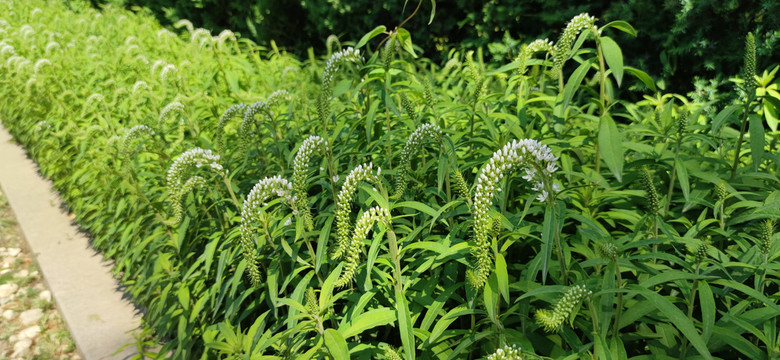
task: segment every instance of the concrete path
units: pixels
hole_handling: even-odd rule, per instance
[[[132,331],[140,325],[139,312],[123,297],[124,293],[118,289],[119,284],[110,273],[110,264],[102,260],[102,256],[88,245],[88,240],[71,222],[67,214],[60,209],[61,201],[49,181],[41,178],[34,163],[26,155],[23,149],[11,141],[11,136],[4,127],[0,126],[0,184],[16,217],[32,253],[36,254],[38,265],[82,357],[88,360],[111,359],[128,359],[137,353],[134,346],[128,346],[121,353],[113,354],[123,345],[134,342]]]

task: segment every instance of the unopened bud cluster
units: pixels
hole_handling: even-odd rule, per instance
[[[703,242],[699,244],[696,248],[694,255],[694,260],[696,264],[700,264],[706,260],[707,256],[707,251],[709,247],[709,245],[707,241],[703,241]]]
[[[487,356],[487,360],[522,360],[522,352],[521,348],[514,344],[510,346],[506,345],[498,349],[492,354]]]
[[[759,249],[761,253],[767,256],[769,255],[772,249],[773,242],[772,239],[774,235],[775,223],[774,219],[767,219],[761,223],[760,227],[761,229],[761,236],[759,242]]]
[[[341,257],[347,249],[350,242],[350,236],[351,224],[350,220],[351,208],[351,202],[357,191],[358,185],[363,181],[378,182],[378,169],[376,175],[373,170],[373,163],[359,165],[354,169],[350,173],[346,178],[341,190],[337,196],[336,201],[337,244],[335,249],[331,256],[334,259]]]
[[[514,140],[495,152],[493,156],[483,168],[476,182],[474,200],[474,229],[476,246],[473,252],[477,262],[468,273],[469,280],[475,288],[481,288],[490,274],[492,266],[489,234],[493,220],[489,212],[493,197],[499,191],[498,184],[504,177],[518,168],[525,170],[523,178],[534,184],[533,189],[539,192],[537,200],[542,201],[547,200],[550,194],[558,191],[557,184],[553,184],[553,174],[557,171],[556,159],[549,147],[533,139]]]
[[[687,129],[688,123],[689,112],[685,110],[683,110],[680,114],[678,118],[677,129],[678,127],[678,136],[682,137]]]
[[[607,242],[599,244],[598,249],[602,257],[612,260],[616,260],[617,259],[618,251],[618,247],[613,243],[608,243]]]
[[[295,202],[291,192],[292,188],[292,183],[278,175],[277,176],[265,178],[256,183],[244,201],[241,214],[240,237],[240,241],[244,255],[252,284],[257,287],[261,282],[260,274],[255,257],[254,233],[252,224],[259,216],[263,207],[267,205],[268,198],[275,195],[283,200],[293,209],[293,213],[295,213]]]
[[[324,155],[328,150],[328,141],[317,135],[309,137],[303,142],[298,151],[294,160],[293,185],[293,189],[297,202],[297,207],[305,224],[309,230],[313,230],[313,219],[308,205],[306,183],[308,165],[312,152],[316,150]]]
[[[455,184],[455,188],[459,195],[470,203],[471,199],[471,194],[470,196],[469,188],[461,172],[456,168],[453,171]]]
[[[570,20],[554,47],[554,57],[553,76],[557,77],[565,62],[569,58],[572,45],[579,34],[581,30],[595,26],[596,18],[586,13],[583,13],[576,16]]]
[[[653,178],[650,172],[647,167],[642,167],[641,172],[641,181],[644,188],[647,194],[649,209],[652,214],[657,215],[659,211],[660,207],[660,199],[653,182]]]
[[[544,327],[545,331],[550,332],[556,332],[560,331],[564,323],[570,316],[573,310],[583,299],[592,294],[592,292],[582,285],[578,285],[572,287],[557,303],[552,310],[545,309],[537,310],[535,315],[537,323]]]
[[[406,176],[410,169],[410,163],[411,157],[419,148],[423,140],[428,139],[434,139],[439,145],[441,142],[441,138],[442,132],[438,125],[429,123],[422,125],[415,130],[410,136],[401,152],[401,158],[396,183],[396,195],[400,195],[404,191],[406,184]]]
[[[745,40],[744,68],[745,88],[748,96],[755,91],[756,85],[755,79],[756,71],[756,49],[755,38],[752,33],[748,33]]]
[[[288,100],[291,98],[288,92],[284,90],[277,90],[268,96],[265,101],[258,101],[244,109],[243,110],[243,118],[240,129],[241,147],[242,152],[244,152],[249,148],[249,144],[253,135],[253,127],[259,128],[256,123],[255,115],[263,113],[267,116],[272,116],[271,107],[273,105],[282,99]]]
[[[350,284],[357,270],[359,263],[361,252],[362,254],[363,243],[367,236],[368,232],[372,229],[375,222],[381,222],[387,226],[390,224],[390,214],[387,209],[378,206],[371,208],[362,214],[357,221],[353,234],[346,247],[346,254],[344,262],[344,267],[340,276],[336,283],[337,288]]]

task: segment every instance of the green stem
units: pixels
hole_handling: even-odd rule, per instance
[[[668,189],[667,194],[667,201],[664,209],[664,213],[667,214],[671,202],[674,189],[674,183],[676,179],[676,171],[677,163],[679,160],[679,156],[681,145],[682,135],[678,135],[677,143],[673,165]]]
[[[617,337],[619,334],[619,327],[620,319],[622,314],[623,298],[623,292],[618,292],[617,306],[616,311],[613,333],[613,336]],[[619,263],[617,257],[615,260],[616,282],[617,280],[616,286],[619,290],[623,287],[623,283]]]
[[[731,179],[734,179],[739,161],[741,149],[742,144],[744,135],[748,120],[749,108],[750,105],[753,100],[753,94],[749,94],[745,104],[745,108],[743,114],[743,118],[741,123],[740,132],[737,142],[737,146],[735,155],[734,160],[731,171]]]

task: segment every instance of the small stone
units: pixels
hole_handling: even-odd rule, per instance
[[[21,322],[25,327],[30,325],[37,324],[41,317],[43,313],[42,309],[31,309],[21,313],[19,318]]]
[[[0,298],[5,298],[9,297],[15,293],[18,289],[18,285],[11,283],[9,284],[4,284],[0,285]]]
[[[3,318],[9,321],[14,319],[16,315],[14,311],[9,309],[3,312],[2,315]]]
[[[7,248],[6,250],[6,254],[11,257],[15,257],[19,255],[21,253],[21,249],[19,248]]]
[[[51,292],[48,290],[43,290],[39,295],[39,299],[43,300],[47,302],[51,302],[52,296]]]
[[[34,289],[40,292],[46,290],[46,289],[43,283],[41,282],[40,282],[33,286],[33,290]]]
[[[2,269],[4,270],[0,270],[0,276],[3,275],[7,274],[7,273],[11,272],[11,269]]]
[[[18,337],[21,340],[28,339],[32,340],[33,339],[40,334],[41,330],[41,328],[37,325],[33,325],[35,326],[31,326],[24,329],[19,332]]]
[[[14,351],[13,350],[12,358],[19,358],[26,354],[32,345],[32,340],[30,339],[22,339],[15,343],[13,347]]]
[[[29,275],[33,277],[37,277],[39,273],[37,272],[39,271],[34,271],[29,274]]]
[[[15,276],[17,278],[23,278],[28,276],[29,274],[29,272],[27,270],[23,269],[16,273]]]

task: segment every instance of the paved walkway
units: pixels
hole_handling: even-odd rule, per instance
[[[134,342],[131,331],[139,326],[140,318],[136,309],[123,297],[124,293],[118,289],[119,284],[110,273],[110,265],[88,245],[88,240],[71,222],[67,214],[60,209],[61,200],[53,191],[50,182],[40,177],[36,166],[26,155],[23,149],[11,141],[11,136],[4,127],[0,126],[0,182],[32,253],[36,254],[37,261],[46,282],[51,290],[55,303],[60,310],[82,357],[88,360],[111,359],[128,359],[136,354],[134,346],[128,346],[120,354],[113,354],[123,345]]]

